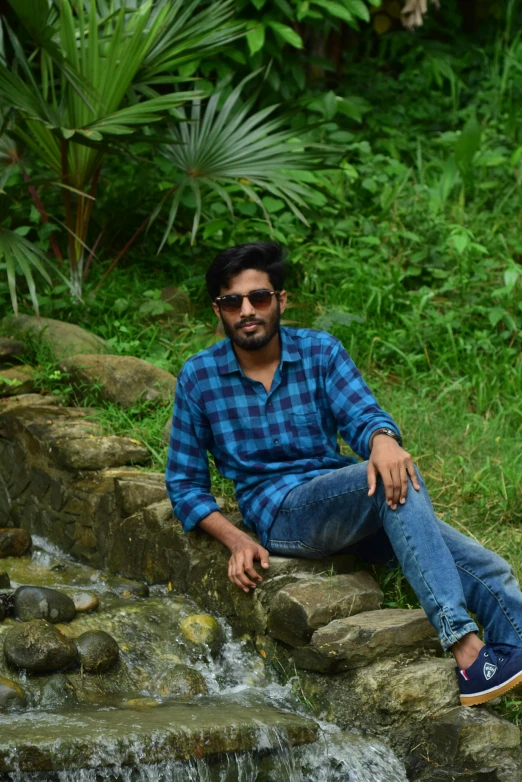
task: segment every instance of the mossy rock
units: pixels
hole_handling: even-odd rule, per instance
[[[178,700],[189,700],[198,695],[204,695],[208,694],[208,688],[205,680],[201,673],[195,669],[183,664],[178,664],[170,668],[165,676],[163,676],[158,688],[160,695],[175,698]]]
[[[224,635],[221,627],[215,618],[207,614],[193,614],[186,617],[180,624],[180,629],[184,637],[192,647],[208,648],[214,656],[219,654],[224,643]]]
[[[6,633],[4,643],[4,652],[8,663],[18,669],[24,669],[31,673],[45,673],[63,670],[67,668],[77,661],[77,651],[73,640],[62,635],[56,627],[42,619],[38,619],[14,626]]]
[[[92,630],[84,633],[76,639],[76,645],[81,665],[84,671],[97,673],[105,671],[114,666],[119,661],[119,648],[115,639],[103,630]]]
[[[14,612],[16,617],[24,622],[34,619],[44,619],[54,624],[72,621],[76,614],[74,602],[70,597],[56,590],[45,587],[23,586],[17,589],[14,594]]]

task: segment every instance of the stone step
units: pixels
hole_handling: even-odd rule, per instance
[[[367,572],[359,571],[354,573],[342,575],[319,576],[288,585],[279,591],[270,602],[270,612],[268,618],[268,632],[274,637],[294,647],[304,646],[309,642],[315,630],[328,624],[333,620],[347,617],[363,612],[379,609],[383,599],[383,594],[377,583]]]
[[[294,656],[296,665],[302,669],[331,673],[366,666],[375,660],[423,649],[434,652],[440,651],[440,646],[434,629],[427,619],[423,609],[384,609],[362,613],[346,618],[338,619],[312,633],[311,645],[295,649]]]
[[[295,746],[313,742],[317,736],[317,725],[313,720],[265,706],[245,706],[224,699],[217,702],[179,703],[175,705],[105,710],[88,709],[61,713],[29,712],[18,714],[0,715],[0,773],[15,771],[45,771],[154,763],[169,759],[181,760],[215,755],[220,753],[278,749],[286,743]]]

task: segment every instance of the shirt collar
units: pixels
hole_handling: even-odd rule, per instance
[[[218,372],[221,376],[235,372],[241,372],[240,367],[230,339],[226,338],[222,343],[215,355]],[[288,362],[295,362],[301,360],[301,354],[297,346],[295,337],[289,333],[285,327],[280,327],[281,351],[281,363]]]

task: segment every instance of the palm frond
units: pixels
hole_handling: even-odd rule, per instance
[[[253,202],[259,205],[270,227],[270,220],[259,194],[263,191],[283,200],[295,215],[307,225],[306,219],[302,211],[307,206],[307,200],[317,198],[312,187],[297,178],[296,171],[309,170],[317,165],[317,157],[309,153],[302,143],[295,144],[295,130],[285,129],[286,119],[281,116],[273,116],[279,106],[272,106],[256,111],[252,110],[254,98],[243,102],[241,96],[245,80],[222,101],[222,92],[218,89],[203,107],[200,99],[194,100],[189,112],[181,108],[185,120],[170,128],[172,143],[162,146],[161,153],[183,174],[175,192],[160,250],[164,246],[180,204],[181,195],[188,186],[194,193],[196,205],[192,230],[192,241],[194,241],[201,217],[203,199],[202,189],[210,189],[218,194],[232,212],[232,204],[225,187],[237,183]]]
[[[17,274],[21,273],[25,277],[35,313],[39,316],[39,310],[33,271],[36,270],[50,284],[51,280],[45,266],[50,264],[43,253],[22,236],[11,230],[0,226],[0,260],[4,262],[11,299],[14,312],[18,315],[17,282]]]

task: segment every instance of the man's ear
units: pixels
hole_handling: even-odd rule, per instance
[[[286,290],[282,290],[279,294],[279,299],[280,309],[281,315],[285,310],[287,302],[287,295]]]
[[[220,321],[222,320],[220,311],[219,306],[216,302],[212,302],[212,307],[217,317]]]

